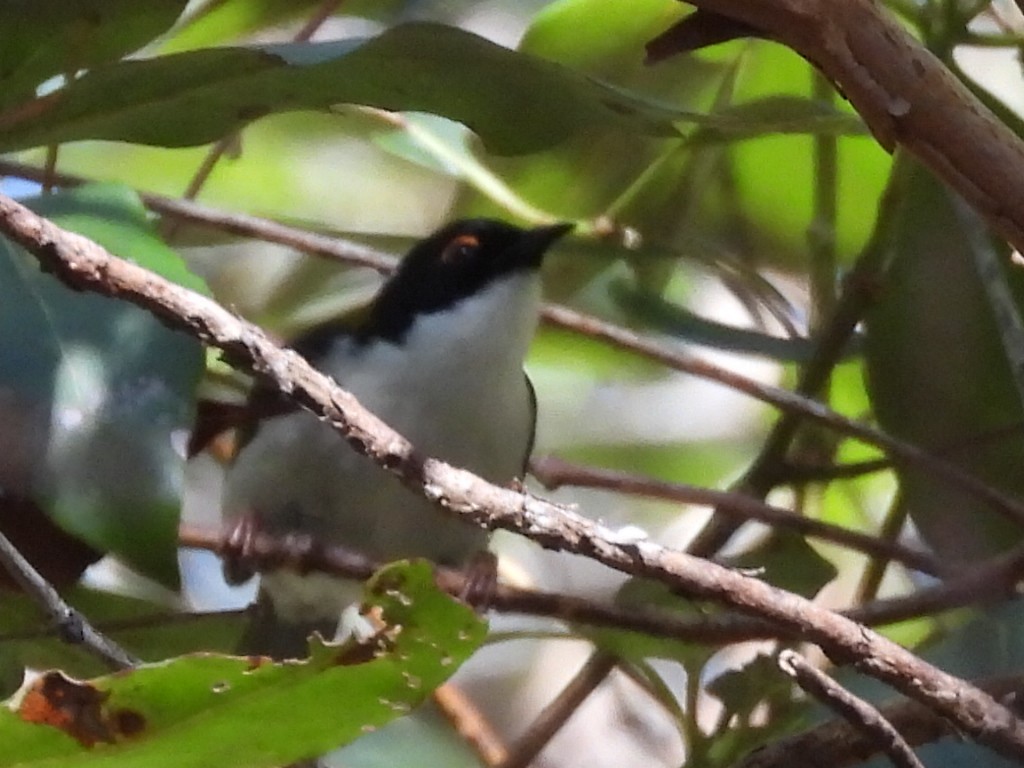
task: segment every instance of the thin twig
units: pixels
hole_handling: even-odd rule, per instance
[[[499,583],[486,594],[468,589],[467,575],[461,570],[435,566],[437,585],[449,594],[471,602],[477,608],[556,619],[571,625],[623,630],[695,644],[718,645],[750,639],[752,629],[755,637],[772,636],[781,631],[763,623],[753,625],[748,621],[733,626],[734,622],[710,619],[695,619],[661,610],[600,604],[580,597],[513,586]],[[284,568],[297,573],[326,573],[348,579],[365,581],[384,564],[343,546],[314,541],[311,537],[277,536],[257,531],[247,538],[247,563],[260,573]],[[221,532],[193,526],[181,525],[178,538],[180,546],[224,554],[225,535]],[[121,623],[111,623],[111,628],[129,628],[136,625]]]
[[[898,768],[925,768],[897,730],[873,705],[851,693],[808,662],[798,653],[788,649],[780,652],[777,661],[780,669],[795,680],[801,688],[834,711],[876,743],[880,750],[886,754]]]
[[[328,19],[335,13],[344,0],[324,0],[313,12],[303,25],[292,38],[294,42],[306,42],[312,39],[313,36]]]
[[[618,471],[574,464],[553,456],[532,460],[531,472],[549,491],[565,485],[609,490],[617,493],[636,495],[683,503],[716,507],[744,520],[756,520],[777,528],[788,529],[879,558],[898,561],[910,568],[934,575],[950,574],[949,567],[927,552],[906,547],[898,543],[799,515],[787,509],[767,504],[749,496],[679,483],[666,482]]]
[[[237,131],[221,138],[211,146],[187,185],[182,197],[186,200],[194,200],[205,185],[215,168],[226,153],[241,142],[241,132]],[[343,0],[324,0],[292,38],[292,42],[307,42],[321,25],[331,16]],[[165,222],[161,233],[165,239],[171,240],[178,231],[178,222]]]
[[[1024,526],[1024,507],[1019,500],[987,483],[958,466],[914,445],[893,437],[871,426],[839,414],[819,402],[781,388],[759,382],[728,370],[703,359],[644,337],[629,330],[562,306],[546,305],[543,317],[553,324],[600,339],[645,356],[673,369],[717,382],[774,406],[789,416],[794,425],[803,419],[822,424],[841,433],[882,449],[898,464],[915,467],[931,473],[936,479],[966,492],[989,505],[993,510]]]
[[[398,261],[393,255],[340,237],[325,235],[286,225],[264,218],[241,213],[229,212],[202,205],[191,201],[138,191],[139,198],[147,208],[157,213],[231,234],[281,245],[305,254],[337,261],[355,266],[367,267],[384,275],[393,271]],[[0,174],[22,178],[42,183],[45,177],[41,169],[0,158]],[[73,187],[91,183],[91,180],[65,173],[55,173],[52,181],[62,186]]]
[[[892,461],[885,458],[837,463],[833,462],[809,461],[802,459],[788,459],[781,465],[777,474],[778,485],[801,485],[809,483],[827,483],[835,480],[854,479],[867,475],[892,470],[893,466]]]
[[[494,768],[503,764],[507,756],[507,750],[492,726],[464,692],[452,683],[445,683],[433,692],[434,702],[459,736],[466,744],[470,746],[486,766]]]
[[[794,397],[801,401],[820,390],[840,358],[868,303],[869,292],[866,287],[871,285],[880,263],[882,251],[878,244],[883,225],[876,228],[875,238],[862,253],[844,288],[842,297],[831,318],[819,336],[813,357],[802,370]],[[744,475],[728,490],[762,501],[781,478],[789,449],[806,412],[803,408],[781,409],[782,415],[770,432],[756,458]],[[711,558],[727,543],[742,521],[729,513],[726,508],[716,508],[711,518],[687,547],[687,552],[696,556]],[[670,367],[700,376],[702,372],[681,364],[693,359],[679,360],[677,354],[663,351],[661,347],[641,349],[637,346],[649,342],[630,332],[605,325],[598,328],[600,321],[590,320],[584,332],[597,337],[597,330],[604,331],[604,340],[651,357]],[[900,194],[900,189],[891,187],[887,192],[881,209],[887,223],[892,220],[885,203]],[[569,317],[578,332],[583,318]],[[601,684],[601,679],[593,678],[589,681],[593,691]],[[705,376],[710,379],[731,386],[717,377]]]
[[[875,557],[868,562],[859,580],[854,599],[855,604],[862,604],[875,599],[890,562],[888,558]],[[894,541],[899,537],[905,526],[909,513],[904,494],[899,490],[892,501],[883,521],[878,535],[881,540]]]
[[[515,742],[501,768],[527,768],[554,736],[617,665],[617,658],[608,654],[599,652],[591,655],[572,679],[532,722],[527,732]]]
[[[860,765],[878,753],[878,742],[844,720],[835,719],[808,730],[776,740],[760,748],[735,764],[731,768],[789,768],[794,765],[836,768]],[[880,707],[881,715],[895,727],[909,744],[920,745],[931,743],[945,737],[959,736],[954,725],[913,701],[901,700]],[[1024,678],[1013,676],[978,681],[974,684],[999,700],[1019,710],[1021,694],[1024,690]]]
[[[57,590],[44,579],[3,533],[0,533],[0,563],[25,592],[46,613],[65,642],[82,646],[115,670],[131,669],[142,663],[128,653],[112,640],[99,633],[79,612],[63,600]]]
[[[610,606],[573,596],[499,584],[476,607],[560,620],[569,624],[617,629],[677,640],[684,643],[717,646],[760,639],[793,639],[796,635],[767,621],[732,615],[714,615],[697,619],[664,611],[640,607]],[[1016,548],[979,565],[946,582],[903,597],[881,599],[839,613],[866,626],[886,625],[972,605],[996,603],[1013,596],[1016,583],[1024,576],[1024,543]],[[250,539],[248,554],[255,569],[262,571],[285,567],[299,573],[321,572],[356,580],[367,580],[382,564],[344,547],[288,537],[275,537],[261,531]],[[180,545],[220,553],[224,545],[223,533],[184,525],[179,530]],[[461,570],[437,567],[438,586],[454,596],[476,597],[478,593],[466,590],[466,576]],[[103,624],[104,629],[113,630],[153,625],[154,616]],[[20,634],[0,639],[29,639],[45,633]]]

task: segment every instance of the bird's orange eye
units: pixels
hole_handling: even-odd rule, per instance
[[[445,263],[456,263],[463,260],[479,247],[480,243],[478,238],[474,235],[470,234],[462,234],[453,238],[445,247],[441,254],[441,261]]]

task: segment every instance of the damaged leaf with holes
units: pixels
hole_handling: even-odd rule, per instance
[[[52,670],[25,685],[0,714],[0,766],[144,765],[183,768],[217,765],[221,768],[284,765],[343,745],[413,710],[426,696],[452,674],[482,642],[487,628],[472,610],[436,589],[429,564],[418,562],[396,564],[379,573],[367,587],[367,604],[379,607],[383,627],[367,643],[328,644],[314,638],[309,660],[276,664],[263,657],[240,658],[213,654],[191,655],[82,682]]]

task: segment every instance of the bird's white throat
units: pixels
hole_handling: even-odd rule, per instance
[[[534,272],[521,272],[509,275],[493,282],[478,294],[464,299],[448,310],[421,316],[414,323],[403,345],[406,350],[415,354],[422,349],[426,354],[444,357],[443,367],[469,365],[479,371],[484,366],[495,366],[505,372],[511,368],[520,370],[537,326],[541,292],[539,276]]]
[[[418,316],[400,343],[377,339],[362,347],[354,347],[352,340],[344,340],[318,364],[361,398],[370,394],[358,379],[361,371],[378,382],[428,385],[427,379],[463,379],[470,376],[481,386],[519,372],[537,326],[541,292],[539,276],[532,271],[511,274],[495,281],[478,294],[461,300],[447,310]]]

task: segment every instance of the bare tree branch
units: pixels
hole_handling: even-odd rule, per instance
[[[723,368],[703,359],[644,337],[632,331],[563,306],[548,305],[543,316],[552,323],[639,353],[670,368],[719,383],[777,407],[780,411],[818,423],[886,451],[894,463],[918,468],[931,473],[938,479],[962,490],[989,505],[992,510],[1020,524],[1024,524],[1024,506],[1018,500],[972,475],[959,466],[912,444],[891,436],[871,426],[839,414],[817,401],[781,388],[759,382]]]
[[[443,508],[481,527],[517,531],[546,547],[582,555],[620,571],[657,580],[686,595],[727,605],[742,613],[764,618],[818,645],[837,663],[850,663],[951,719],[966,733],[1005,756],[1024,760],[1024,723],[983,691],[921,660],[912,653],[863,626],[817,606],[799,596],[690,555],[620,534],[569,509],[522,492],[494,486],[466,471],[418,454],[409,442],[363,408],[356,400],[292,351],[280,349],[258,328],[239,319],[212,300],[170,283],[143,268],[113,256],[88,239],[64,231],[9,198],[0,195],[0,231],[35,255],[41,265],[70,287],[122,298],[145,308],[167,324],[223,351],[230,362],[258,373],[294,401],[329,422],[348,443]]]
[[[636,632],[690,644],[719,645],[753,639],[787,636],[783,630],[768,623],[730,617],[694,618],[661,610],[601,604],[581,597],[518,587],[500,583],[485,594],[467,589],[469,581],[464,571],[435,565],[435,577],[439,588],[481,609],[551,618],[571,624]],[[246,550],[247,563],[260,572],[285,569],[298,573],[320,572],[364,582],[385,564],[345,547],[316,541],[307,536],[276,536],[263,532],[253,532],[247,535]],[[181,546],[225,554],[224,534],[182,524],[179,529],[179,542]],[[113,622],[106,626],[114,628],[132,627],[135,623]]]
[[[971,203],[1018,251],[1024,251],[1024,196],[1021,185],[1024,174],[1024,143],[1001,122],[930,52],[874,0],[688,0],[704,12],[725,17],[793,49],[826,74],[860,114],[879,143],[890,151],[901,145]],[[675,40],[676,26],[648,44],[649,56],[657,60],[686,49],[691,41]]]
[[[803,393],[813,391],[810,374],[796,393],[756,381],[699,357],[644,337],[625,328],[560,305],[548,304],[542,309],[542,319],[547,323],[576,332],[642,356],[672,369],[718,383],[775,407],[786,414],[773,431],[768,443],[772,446],[783,445],[804,418],[879,448],[889,454],[893,462],[918,467],[986,502],[996,511],[1024,526],[1024,504],[973,476],[955,464],[867,425],[841,415]],[[194,203],[142,193],[141,198],[151,209],[231,232],[285,245],[304,253],[368,267],[384,273],[392,271],[396,263],[395,257],[349,241],[312,233],[253,216],[216,211]],[[845,339],[844,330],[857,322],[862,295],[847,304],[845,294],[829,337]],[[820,346],[827,351],[820,363],[810,367],[819,375],[826,375],[831,366],[832,352],[843,345],[825,340]],[[39,177],[39,171],[0,159],[0,173],[12,173],[31,178]],[[83,179],[57,174],[54,179],[61,184],[80,184]],[[847,283],[856,286],[858,281],[853,274]],[[695,554],[714,554],[701,547]],[[766,449],[766,455],[778,452]]]
[[[583,598],[498,584],[481,607],[503,612],[548,617],[575,624],[632,631],[692,644],[721,645],[759,639],[793,639],[799,636],[775,624],[759,619],[729,615],[692,618],[663,611],[631,607],[603,605]],[[1012,597],[1016,583],[1024,576],[1024,544],[940,584],[906,596],[882,599],[840,612],[846,617],[869,626],[885,625],[971,605],[990,604]],[[322,544],[307,537],[275,537],[259,531],[249,538],[247,552],[253,566],[259,571],[287,568],[298,573],[322,572],[356,580],[367,580],[382,564],[342,546]],[[183,525],[179,530],[180,545],[222,553],[225,544],[223,534]],[[462,571],[437,567],[438,586],[456,597],[466,594],[467,579]],[[133,623],[114,622],[104,626],[112,628],[131,627]]]
[[[433,692],[434,702],[459,736],[468,745],[472,748],[484,765],[492,767],[499,766],[505,761],[507,754],[505,747],[497,733],[483,715],[456,685],[449,682],[442,685]]]

